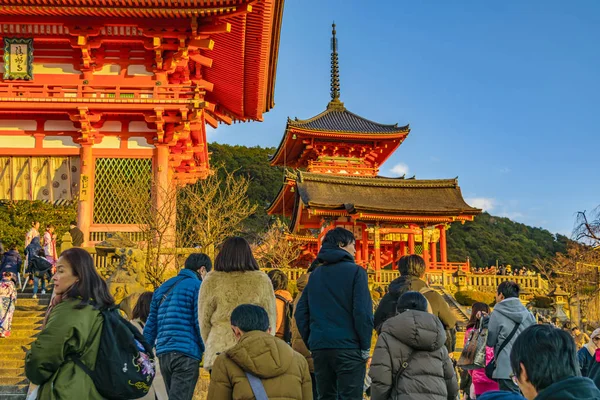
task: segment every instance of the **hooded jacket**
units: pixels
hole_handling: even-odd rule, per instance
[[[426,312],[412,310],[408,310],[390,319],[384,323],[373,354],[369,375],[372,379],[371,394],[372,400],[442,400],[455,399],[458,392],[458,386],[452,363],[445,346],[446,336],[443,326],[437,317]],[[407,363],[406,368],[398,376],[402,363]]]
[[[389,286],[389,290],[382,299],[375,313],[374,320],[375,328],[379,331],[386,320],[396,315],[396,304],[401,295],[409,291],[421,291],[428,301],[434,315],[438,316],[445,328],[447,341],[446,346],[449,352],[454,350],[455,344],[452,329],[455,327],[457,320],[445,300],[440,294],[433,290],[426,290],[427,284],[422,280],[414,276],[401,276],[392,281]]]
[[[16,275],[19,272],[22,261],[21,256],[17,250],[10,250],[5,252],[0,267],[0,274],[4,272],[11,272]]]
[[[254,395],[245,373],[247,371],[261,379],[266,393],[270,400],[284,400],[296,399],[309,400],[313,399],[311,379],[307,363],[303,356],[295,351],[283,341],[265,332],[251,331],[243,335],[237,345],[218,356],[213,365],[207,400],[224,400],[253,399]]]
[[[536,323],[535,318],[533,316],[520,301],[519,298],[508,298],[503,300],[495,306],[489,318],[487,345],[494,348],[494,353],[497,360],[497,365],[493,375],[493,379],[509,379],[512,372],[510,364],[510,354],[514,343],[517,337],[528,327]],[[500,346],[506,339],[514,328],[516,323],[520,324],[515,334],[511,340],[500,353],[498,351]]]
[[[272,335],[275,335],[276,313],[275,297],[272,284],[268,276],[262,271],[226,272],[213,270],[205,276],[200,292],[198,303],[198,314],[202,338],[206,347],[203,364],[204,368],[211,369],[214,361],[220,353],[228,350],[236,345],[236,340],[231,328],[230,318],[233,310],[241,304],[253,304],[263,307],[268,313]]]
[[[178,352],[200,361],[204,350],[204,345],[201,338],[198,322],[198,298],[201,282],[196,272],[189,269],[182,269],[177,276],[170,279],[160,286],[153,295],[150,310],[144,330],[144,337],[151,346],[156,346],[156,355]]]
[[[571,377],[552,384],[538,393],[534,400],[600,400],[600,392],[591,379],[583,377]]]
[[[292,318],[291,325],[292,338],[291,345],[293,349],[303,355],[307,360],[310,372],[314,374],[314,362],[311,354],[303,340],[298,329],[294,318]],[[308,282],[310,273],[301,275],[297,280],[297,288],[299,292],[295,299],[293,305],[293,309],[295,313],[298,303],[305,287]]]
[[[319,253],[317,259],[321,265],[313,271],[298,303],[295,316],[298,329],[305,343],[311,351],[323,349],[346,349],[369,350],[373,331],[373,320],[372,303],[366,271],[361,267],[355,264],[354,257],[346,251],[338,247],[324,244]]]

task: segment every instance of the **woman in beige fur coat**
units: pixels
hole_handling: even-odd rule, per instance
[[[200,330],[205,347],[203,367],[210,370],[218,354],[231,348],[237,343],[231,327],[230,318],[232,311],[241,304],[254,304],[263,307],[269,315],[271,334],[275,335],[276,313],[276,305],[273,287],[269,278],[264,272],[260,271],[257,263],[252,254],[249,244],[244,238],[234,237],[226,240],[215,260],[214,270],[207,274],[203,281],[200,289],[198,311]]]

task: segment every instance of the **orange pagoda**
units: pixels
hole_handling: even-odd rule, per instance
[[[118,182],[152,174],[158,187],[165,189],[172,185],[192,183],[210,173],[206,136],[206,123],[215,129],[220,123],[230,124],[235,121],[262,121],[264,113],[272,108],[283,0],[0,0],[0,33],[3,39],[0,90],[0,199],[62,201],[78,200],[78,225],[91,242],[102,241],[110,231],[136,232],[124,206],[115,201],[111,188]],[[156,191],[153,202],[165,202],[164,191]]]
[[[469,262],[449,263],[447,257],[446,232],[451,223],[470,221],[482,210],[468,206],[463,198],[457,179],[419,180],[412,178],[386,178],[378,175],[379,168],[402,143],[410,132],[409,126],[385,125],[368,120],[347,110],[340,100],[340,90],[336,32],[333,24],[331,67],[331,100],[324,112],[308,120],[288,119],[283,139],[271,160],[271,166],[283,166],[286,170],[284,185],[267,211],[272,215],[282,215],[291,220],[289,239],[301,242],[304,251],[301,264],[306,265],[317,256],[322,238],[329,229],[340,226],[354,232],[356,239],[356,263],[377,272],[386,267],[394,268],[398,259],[405,254],[421,254],[426,261],[429,272],[467,270]]]

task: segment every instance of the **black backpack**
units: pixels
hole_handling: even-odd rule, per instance
[[[148,345],[143,336],[136,327],[119,315],[118,307],[101,311],[104,320],[97,357],[93,371],[81,362],[80,355],[71,355],[67,357],[72,360],[90,376],[99,394],[108,400],[119,399],[135,399],[143,397],[147,394],[152,384],[155,374],[154,358],[152,348]]]
[[[286,343],[291,344],[292,333],[291,332],[291,325],[293,314],[293,304],[282,296],[277,294],[276,298],[284,302],[284,318],[283,322],[284,326],[283,339]]]

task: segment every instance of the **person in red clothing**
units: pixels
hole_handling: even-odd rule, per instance
[[[276,299],[276,334],[275,336],[289,343],[291,342],[291,312],[289,312],[293,302],[293,298],[288,289],[288,277],[284,272],[278,269],[274,269],[268,272],[268,275],[272,283]]]
[[[479,398],[479,396],[486,392],[499,390],[499,386],[497,382],[488,378],[485,373],[485,368],[480,368],[482,369],[469,370],[469,374],[471,375],[474,389],[475,398]],[[478,324],[478,322],[482,316],[489,314],[490,310],[488,305],[480,302],[473,303],[470,320],[467,325],[467,329],[465,334],[464,345],[467,342],[471,332],[475,329]],[[494,350],[492,347],[486,346],[486,366],[494,358]]]

